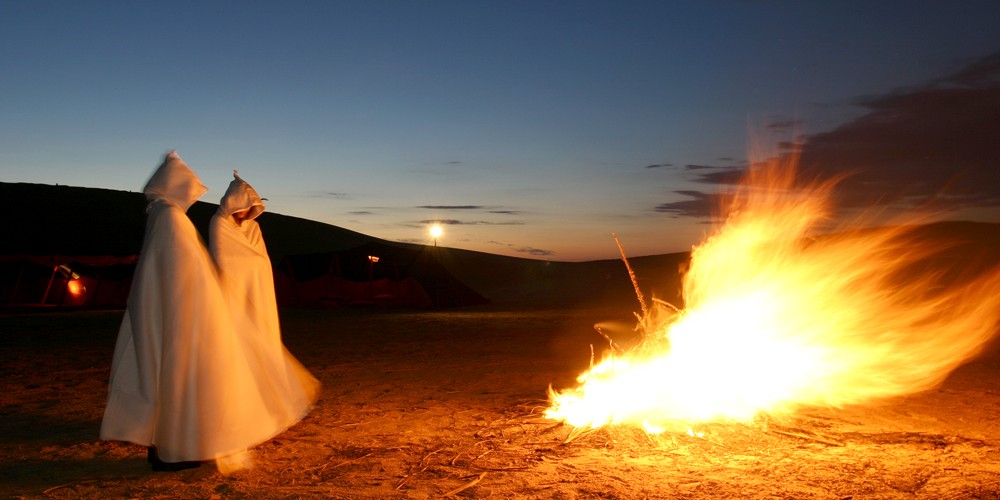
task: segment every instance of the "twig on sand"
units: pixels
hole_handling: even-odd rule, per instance
[[[85,480],[72,483],[67,483],[51,487],[43,491],[42,493],[47,496],[52,492],[67,487],[74,486],[87,483],[93,483],[99,480],[94,479],[89,480]]]
[[[352,459],[343,461],[331,467],[331,468],[335,468],[358,461],[365,458],[371,456],[377,452],[373,451]]]
[[[441,451],[445,448],[440,448],[435,450],[434,450],[429,453],[422,459],[418,465],[418,466],[422,466],[425,460],[429,458],[433,455]]]
[[[515,407],[528,411],[528,414],[532,415],[544,410],[548,405],[548,401],[544,401],[538,400],[539,404],[519,404]]]
[[[481,444],[489,442],[496,441],[493,439],[486,439],[475,443],[471,446],[469,450],[460,452],[450,461],[450,464],[454,466],[459,458],[463,455],[469,454],[471,457],[470,451]],[[487,451],[471,459],[470,462],[475,460],[493,451],[494,450],[487,450]]]
[[[524,471],[531,470],[527,467],[508,467],[502,468],[486,467],[478,466],[474,464],[471,464],[470,467],[480,470],[486,471],[501,472]]]
[[[330,444],[325,441],[318,439],[314,439],[302,437],[290,436],[283,436],[278,439],[273,440],[276,442],[285,441],[308,442],[313,443],[317,443],[326,445]],[[334,425],[326,427],[336,427],[336,423]],[[352,425],[350,424],[344,424],[347,425]]]
[[[553,425],[553,420],[542,416],[542,418],[534,418],[525,420],[521,423],[531,425],[546,425],[551,426],[541,432],[547,432],[564,424],[561,421]]]
[[[565,439],[562,444],[568,444],[578,438],[584,436],[588,436],[594,433],[598,429],[587,426],[582,427],[574,427]]]
[[[843,442],[811,432],[807,431],[800,432],[796,431],[788,431],[772,428],[768,430],[770,432],[786,436],[809,441],[812,441],[833,446],[844,446]]]
[[[483,472],[476,478],[462,486],[452,490],[448,492],[443,495],[444,497],[448,497],[456,495],[461,492],[478,484],[489,472]]]
[[[407,474],[400,483],[396,485],[395,490],[398,490],[404,486],[409,480],[413,475],[411,474]]]
[[[411,471],[417,467],[421,467],[420,470],[405,475],[403,479],[394,489],[398,490],[409,481],[409,479],[426,470],[430,466],[423,466],[425,460],[426,460],[433,455],[443,450],[445,448],[440,448],[432,451],[423,457],[416,467],[412,468],[411,467]]]

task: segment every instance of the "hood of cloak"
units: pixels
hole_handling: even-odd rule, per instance
[[[163,162],[154,173],[142,190],[149,202],[164,201],[177,207],[186,212],[191,205],[207,192],[207,188],[195,173],[174,150],[166,154]]]
[[[249,209],[249,213],[244,220],[254,220],[265,210],[265,206],[261,198],[254,188],[240,178],[234,169],[234,179],[230,184],[219,205],[219,213],[224,217],[229,218],[234,213]]]

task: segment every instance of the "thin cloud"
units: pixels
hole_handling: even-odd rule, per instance
[[[797,130],[801,128],[802,124],[800,120],[785,119],[780,120],[775,120],[765,125],[765,128],[772,131],[784,133],[793,130]]]
[[[554,251],[525,246],[519,247],[510,246],[515,252],[528,254],[534,256],[550,256],[555,254]]]
[[[1000,207],[1000,139],[1000,51],[974,62],[950,75],[919,86],[901,88],[883,95],[859,98],[854,103],[866,110],[861,116],[830,131],[802,137],[802,142],[779,145],[779,155],[799,154],[800,169],[806,177],[832,178],[847,175],[838,187],[838,205],[845,209],[871,206],[889,202],[912,204],[932,202],[948,208]],[[709,217],[716,208],[712,194],[699,191],[683,191],[691,200],[660,204],[653,209],[660,212],[686,216]],[[719,186],[730,185],[737,179],[738,170],[712,170],[698,173],[695,182]],[[687,170],[704,170],[699,166],[688,165]]]
[[[462,225],[467,223],[462,221],[453,219],[433,219],[431,220],[426,220],[418,221],[418,224],[424,225],[429,224],[454,225]]]
[[[495,222],[474,220],[474,221],[451,219],[431,219],[419,221],[419,224],[424,225],[428,224],[451,225],[498,225],[502,226],[511,225],[524,225],[524,223],[516,221],[506,222]]]
[[[720,205],[719,195],[715,193],[707,193],[700,191],[682,190],[675,193],[689,197],[691,199],[659,204],[653,210],[657,212],[672,214],[678,217],[704,217],[716,213]]]
[[[376,213],[369,211],[352,211],[347,213],[350,215],[373,215]]]
[[[648,165],[643,168],[647,169],[666,168],[668,168],[675,166],[674,165],[670,163],[662,163],[660,164],[654,164]]]
[[[551,250],[540,249],[528,246],[518,246],[511,244],[507,244],[500,242],[494,240],[487,243],[503,246],[516,252],[530,255],[543,257],[548,256],[555,255],[556,252]]]
[[[691,170],[702,170],[693,180],[698,183],[717,185],[731,185],[736,183],[745,171],[745,167],[704,167]],[[703,170],[712,170],[706,172]]]
[[[997,82],[998,65],[1000,65],[1000,50],[973,62],[955,73],[941,81],[946,84],[950,82],[956,84],[968,86],[991,85],[995,85]]]
[[[513,210],[509,210],[496,207],[492,207],[480,205],[424,205],[415,207],[419,209],[466,211],[467,210],[483,210],[487,213],[509,215],[516,215],[524,212]]]
[[[480,205],[424,205],[422,206],[418,206],[415,208],[424,209],[447,210],[480,210],[486,208]]]
[[[311,197],[323,198],[346,199],[350,198],[350,195],[348,193],[338,192],[314,192],[307,195]]]

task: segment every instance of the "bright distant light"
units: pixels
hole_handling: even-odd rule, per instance
[[[438,239],[441,235],[443,231],[440,225],[435,225],[430,228],[430,233],[434,241],[434,246],[436,249]]]

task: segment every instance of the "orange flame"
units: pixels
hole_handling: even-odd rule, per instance
[[[78,279],[74,279],[67,282],[67,289],[70,294],[74,297],[78,297],[84,294],[86,290],[82,282]]]
[[[890,224],[868,229],[872,213],[814,236],[831,222],[829,199],[837,180],[797,186],[795,159],[755,166],[730,197],[728,220],[693,251],[683,282],[684,310],[657,301],[639,317],[643,340],[631,351],[609,356],[578,377],[579,387],[561,391],[549,390],[550,404],[545,416],[583,428],[618,423],[641,425],[656,432],[670,428],[681,430],[699,422],[724,421],[750,422],[760,412],[779,417],[809,406],[841,407],[929,389],[942,382],[951,371],[977,354],[995,332],[1000,318],[1000,268],[962,280],[936,265],[935,257],[947,244],[920,240],[915,225]]]

